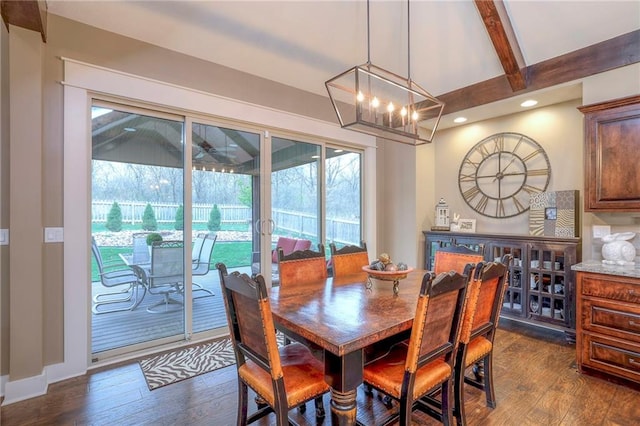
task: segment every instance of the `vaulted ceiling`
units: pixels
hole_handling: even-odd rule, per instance
[[[408,9],[406,1],[372,1],[367,21],[367,2],[362,0],[346,1],[153,1],[127,2],[61,1],[48,1],[48,12],[210,61],[311,92],[326,96],[324,82],[335,75],[367,60],[367,22],[370,28],[370,58],[372,63],[401,75],[410,74],[414,81],[446,102],[445,115],[484,105],[492,105],[494,111],[499,110],[496,102],[515,98],[534,91],[549,98],[548,103],[580,97],[579,82],[581,78],[640,61],[640,1],[444,1],[411,1]],[[41,32],[46,41],[46,17],[43,1],[1,1],[4,21]]]

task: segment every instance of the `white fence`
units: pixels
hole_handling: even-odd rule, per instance
[[[272,213],[274,221],[277,225],[277,230],[290,232],[313,239],[317,239],[318,220],[316,216],[299,212],[278,209],[274,209]],[[327,218],[326,240],[332,242],[346,244],[360,244],[360,220],[352,220],[332,218]],[[252,219],[251,208],[243,205],[218,205],[221,215],[221,224],[250,224]],[[134,225],[142,223],[143,214],[147,204],[146,202],[122,201],[118,203],[121,209],[123,222]],[[158,223],[171,223],[175,222],[176,211],[180,205],[173,203],[150,203]],[[92,223],[105,223],[114,201],[92,201]],[[207,223],[213,204],[193,204],[192,217],[194,223]]]

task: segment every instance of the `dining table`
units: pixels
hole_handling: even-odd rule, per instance
[[[363,370],[365,358],[365,348],[409,330],[412,326],[423,277],[427,271],[413,269],[399,284],[395,293],[392,282],[370,279],[365,272],[336,278],[329,277],[289,286],[271,287],[270,300],[273,318],[277,328],[288,336],[317,348],[323,357],[325,379],[331,389],[331,424],[343,426],[357,424],[357,389],[363,382]]]

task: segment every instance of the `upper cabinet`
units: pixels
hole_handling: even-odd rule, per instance
[[[612,211],[626,212],[640,210],[640,95],[586,106],[578,108],[585,116],[585,211],[599,212]]]

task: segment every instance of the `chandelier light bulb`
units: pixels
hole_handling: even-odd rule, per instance
[[[419,117],[419,115],[417,111],[414,111],[411,116],[414,121],[417,121]]]
[[[387,105],[387,110],[389,113],[393,112],[395,108],[392,102],[389,102],[388,107]]]
[[[405,117],[407,115],[407,111],[406,107],[402,107],[400,111],[400,115],[403,117]]]
[[[371,103],[372,107],[376,108],[378,107],[380,103],[377,97],[374,96]]]
[[[365,98],[364,95],[361,91],[358,91],[356,98],[358,102],[360,102],[364,101]]]

